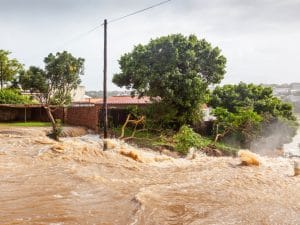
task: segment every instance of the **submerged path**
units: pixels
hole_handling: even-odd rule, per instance
[[[49,225],[120,224],[221,224],[300,224],[300,177],[293,177],[293,160],[284,158],[261,158],[262,165],[258,167],[235,167],[239,159],[227,157],[216,158],[199,155],[193,160],[171,158],[152,151],[141,150],[120,142],[112,143],[110,151],[102,152],[102,141],[95,136],[90,135],[73,138],[64,138],[59,144],[45,137],[45,128],[0,128],[0,225],[24,224],[37,225],[45,224]]]

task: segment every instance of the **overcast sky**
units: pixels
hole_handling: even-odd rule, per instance
[[[109,90],[119,90],[111,81],[113,74],[119,71],[118,60],[121,55],[132,50],[133,46],[141,43],[145,44],[152,38],[174,33],[181,33],[185,35],[195,34],[200,38],[204,38],[215,46],[221,47],[223,55],[227,58],[227,72],[223,83],[237,83],[241,81],[257,83],[279,83],[300,82],[299,66],[300,62],[300,0],[173,0],[168,3],[142,13],[108,25],[108,60]],[[0,0],[0,49],[10,50],[13,56],[23,63],[27,68],[31,65],[43,66],[43,58],[51,52],[66,50],[70,52],[75,56],[85,58],[85,75],[81,78],[87,90],[97,90],[102,89],[103,51],[103,26],[85,36],[77,36],[102,23],[105,18],[110,20],[157,3],[162,0],[20,0]]]

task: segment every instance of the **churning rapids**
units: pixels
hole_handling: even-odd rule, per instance
[[[91,135],[63,138],[61,142],[57,143],[45,137],[45,129],[40,128],[26,128],[20,129],[0,128],[0,225],[20,224],[41,225],[109,224],[124,225],[151,224],[155,225],[168,224],[287,224],[295,225],[300,223],[300,176],[293,176],[293,159],[279,157],[275,158],[261,157],[261,166],[236,166],[239,162],[239,158],[223,157],[210,157],[199,154],[189,159],[180,158],[176,159],[153,151],[138,149],[121,142],[110,143],[111,150],[102,152],[102,141],[95,136]]]

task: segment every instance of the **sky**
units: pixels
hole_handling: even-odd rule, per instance
[[[108,25],[108,90],[121,90],[111,82],[113,74],[120,72],[118,61],[121,55],[132,50],[136,44],[147,44],[151,39],[170,34],[179,33],[186,35],[195,34],[200,39],[204,38],[214,46],[218,46],[227,60],[227,72],[222,84],[245,82],[250,83],[283,83],[300,82],[299,66],[300,62],[300,0],[172,0],[167,3],[157,7]],[[82,84],[89,90],[102,90],[103,84],[103,26],[92,32],[86,32],[103,23],[104,18],[110,20],[150,6],[163,0],[0,0],[0,48],[12,52],[11,57],[17,58],[27,68],[32,65],[43,67],[43,59],[50,53],[67,50],[77,57],[85,58],[85,74],[82,78]]]

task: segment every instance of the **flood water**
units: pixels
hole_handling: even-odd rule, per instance
[[[299,156],[300,158],[300,127],[299,127],[296,134],[293,139],[292,142],[284,145],[283,148],[285,155],[290,156]],[[298,122],[300,125],[300,117],[298,114]]]
[[[199,154],[191,160],[182,158],[176,159],[148,150],[141,150],[120,142],[115,142],[108,151],[102,152],[102,141],[95,136],[89,135],[81,137],[64,138],[59,144],[45,137],[45,129],[31,128],[16,129],[0,129],[0,224],[7,225],[18,224],[43,225],[110,224],[123,225],[154,224],[269,224],[300,224],[300,176],[293,176],[293,159],[279,157],[275,158],[260,157],[261,165],[257,167],[244,167],[236,166],[239,162],[238,158],[224,157],[214,158]]]

